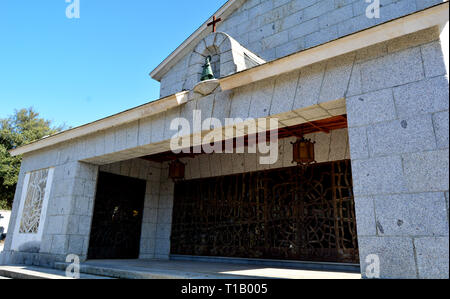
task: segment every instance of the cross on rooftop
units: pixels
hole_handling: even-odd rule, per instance
[[[213,21],[207,24],[208,28],[209,26],[213,26],[213,31],[211,32],[216,32],[216,24],[220,22],[221,21],[223,20],[220,18],[216,19],[216,16],[213,16]]]

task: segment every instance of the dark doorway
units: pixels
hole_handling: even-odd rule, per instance
[[[305,261],[359,263],[355,210],[352,186],[351,165],[350,160],[314,165],[305,169],[296,167],[181,182],[176,183],[171,245],[171,253],[179,255],[292,260]]]
[[[88,255],[88,259],[137,259],[139,256],[141,229],[146,187],[146,181],[107,173],[100,172],[98,180],[97,189]]]

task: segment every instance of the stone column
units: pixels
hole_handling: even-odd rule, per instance
[[[155,243],[155,258],[163,260],[168,260],[170,253],[170,243],[172,223],[173,202],[174,198],[174,183],[169,177],[169,172],[168,163],[164,163],[161,172],[161,176],[160,193],[157,212],[156,238]]]
[[[80,162],[72,162],[56,167],[53,185],[54,186],[50,200],[42,244],[41,248],[42,260],[40,264],[49,265],[55,260],[63,262],[68,254],[75,254],[80,256],[81,261],[86,260],[88,248],[91,224],[92,219],[98,172],[98,166],[88,164]],[[44,260],[47,253],[49,260]]]
[[[362,94],[347,98],[347,105],[349,125],[349,136],[351,151],[362,273],[364,277],[371,277],[370,267],[375,260],[372,255],[379,256],[380,278],[449,278],[449,238],[448,205],[449,175],[449,88],[441,41],[437,40],[397,51],[395,43],[389,44],[388,54],[361,63],[360,68]]]

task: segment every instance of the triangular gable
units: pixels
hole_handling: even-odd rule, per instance
[[[192,52],[201,40],[211,33],[211,28],[206,25],[212,20],[210,18],[206,21],[174,51],[151,72],[150,75],[154,80],[160,81],[167,72],[181,60]],[[228,0],[214,15],[218,18],[226,19],[231,15],[248,0]]]

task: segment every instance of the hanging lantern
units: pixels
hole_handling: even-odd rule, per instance
[[[169,164],[169,178],[170,178],[175,181],[179,180],[183,180],[185,177],[185,164],[178,160],[175,160]]]
[[[311,140],[309,139],[305,139],[303,135],[302,138],[297,140],[293,145],[293,161],[295,162],[299,165],[306,166],[315,163],[315,142],[311,142]]]

